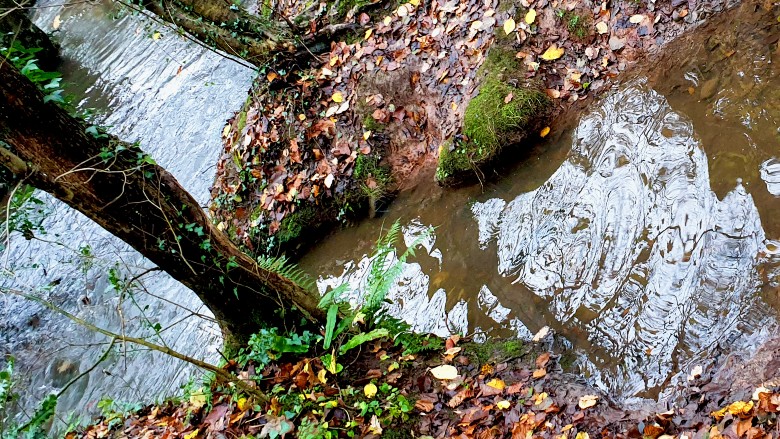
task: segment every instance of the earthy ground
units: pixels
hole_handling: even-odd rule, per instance
[[[238,375],[271,398],[261,401],[217,382],[213,392],[190,394],[187,399],[145,408],[135,415],[109,414],[102,421],[68,437],[96,438],[111,437],[229,438],[248,437],[339,437],[578,438],[766,438],[778,436],[777,417],[780,399],[776,383],[741,388],[744,394],[741,400],[720,389],[697,369],[688,377],[689,386],[676,408],[648,407],[643,410],[626,410],[573,375],[561,372],[560,356],[546,351],[550,336],[532,344],[513,340],[484,345],[461,342],[454,336],[436,351],[406,355],[388,339],[368,344],[334,376],[320,357],[294,358],[276,362],[257,372],[251,362]]]

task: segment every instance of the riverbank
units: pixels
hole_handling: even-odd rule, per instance
[[[672,39],[728,6],[725,1],[598,2],[503,0],[440,3],[416,1],[360,4],[347,12],[342,24],[356,30],[332,44],[330,53],[311,64],[272,66],[262,69],[243,107],[229,120],[223,131],[223,153],[218,161],[210,211],[223,230],[250,251],[266,255],[286,251],[300,254],[334,225],[376,214],[398,191],[432,183],[431,174],[442,185],[458,185],[485,181],[497,163],[518,160],[557,126],[556,117],[573,107],[579,110],[610,87],[614,79]]]
[[[340,356],[337,362],[324,351],[317,355],[283,355],[261,368],[262,361],[252,349],[223,366],[258,392],[252,396],[228,383],[213,381],[205,387],[190,386],[182,397],[129,414],[105,410],[103,420],[79,432],[68,433],[68,438],[147,437],[219,438],[224,437],[289,437],[312,438],[359,437],[562,438],[749,438],[776,437],[780,395],[775,383],[751,387],[742,382],[740,392],[717,390],[701,367],[690,371],[687,390],[680,400],[687,403],[668,409],[658,405],[627,409],[576,376],[563,371],[566,355],[547,351],[553,341],[550,334],[538,334],[536,341],[505,340],[478,345],[453,336],[441,341],[418,336],[417,340],[430,346],[405,344],[384,338],[364,344],[358,352]]]

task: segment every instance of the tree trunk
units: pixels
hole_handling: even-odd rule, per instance
[[[287,278],[261,268],[249,257],[236,248],[223,232],[214,227],[194,198],[164,169],[156,164],[136,146],[125,143],[105,134],[91,134],[86,131],[87,126],[53,103],[44,103],[40,91],[7,62],[0,65],[0,141],[6,142],[10,149],[0,148],[0,164],[25,174],[26,182],[53,195],[123,240],[197,294],[218,320],[228,342],[241,342],[258,329],[260,322],[280,324],[302,315],[291,311],[294,307],[312,321],[324,321],[324,315],[317,307],[316,297]]]

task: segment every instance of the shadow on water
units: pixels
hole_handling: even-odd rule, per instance
[[[708,366],[730,350],[748,350],[775,330],[777,295],[777,253],[780,164],[776,160],[780,111],[777,54],[778,28],[774,15],[751,4],[729,12],[689,38],[667,46],[668,55],[593,105],[591,112],[577,121],[575,129],[547,142],[539,155],[519,165],[497,182],[453,191],[427,187],[405,195],[392,205],[384,217],[335,234],[301,261],[310,272],[323,273],[318,282],[321,290],[348,281],[356,301],[365,276],[371,247],[382,227],[400,218],[408,245],[428,225],[436,228],[419,257],[409,260],[393,296],[393,311],[419,328],[444,334],[455,330],[483,337],[530,336],[547,325],[573,347],[578,356],[575,366],[595,383],[629,401],[662,396],[685,381],[685,373],[696,364]]]

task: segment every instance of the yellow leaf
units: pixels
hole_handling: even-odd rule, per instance
[[[338,57],[335,56],[330,58],[329,64],[332,68],[338,61]]]
[[[486,383],[489,386],[498,390],[504,390],[505,386],[505,382],[503,380],[499,379],[493,379]]]
[[[370,29],[367,29],[365,33],[364,40],[368,40],[371,36],[372,35],[373,29],[369,28]]]
[[[430,370],[431,374],[436,378],[442,380],[449,380],[454,379],[458,377],[458,372],[455,366],[449,365],[441,365]]]
[[[497,408],[501,410],[505,410],[509,408],[511,405],[512,404],[508,401],[504,400],[500,401],[496,404],[496,406]]]
[[[470,28],[471,31],[477,31],[482,29],[482,25],[483,25],[482,21],[478,20],[476,20],[471,23]]]
[[[541,55],[541,59],[548,61],[557,60],[563,55],[565,50],[562,48],[557,47],[557,45],[553,44]]]
[[[237,401],[237,406],[239,410],[243,412],[244,411],[248,410],[250,408],[250,404],[247,398],[243,397]]]
[[[187,434],[182,438],[184,439],[193,439],[198,435],[199,431],[199,429],[197,429]]]
[[[530,9],[525,16],[525,22],[528,24],[533,24],[535,20],[537,15],[535,9]]]
[[[160,32],[154,32],[152,38],[153,36],[153,40],[158,40],[162,37],[161,36]]]
[[[589,436],[589,434],[585,432],[580,432],[576,435],[575,439],[590,439]]]
[[[364,140],[368,140],[371,137],[372,131],[370,130],[363,132],[363,138]]]
[[[548,126],[542,129],[540,133],[540,137],[544,138],[545,137],[549,134],[550,130],[550,127]]]
[[[753,401],[745,402],[741,401],[737,401],[720,410],[711,413],[711,415],[717,419],[722,418],[727,412],[735,416],[745,416],[750,414],[753,408]]]
[[[205,390],[201,387],[200,389],[190,395],[190,406],[194,409],[199,409],[206,405],[207,400]]]
[[[326,371],[327,370],[323,369],[319,371],[317,375],[319,381],[324,384],[327,382]]]
[[[338,103],[344,102],[343,101],[344,99],[342,93],[340,92],[335,92],[332,96],[332,98],[333,102]]]
[[[386,16],[383,21],[383,23],[385,26],[389,26],[392,21],[392,18],[390,16]]]
[[[455,109],[456,111],[458,107],[456,103],[454,102],[451,103],[451,108],[454,112]]]
[[[606,34],[608,31],[608,25],[604,22],[603,21],[596,24],[596,26],[597,32],[600,34]]]
[[[228,133],[229,134],[231,127],[229,124],[223,128],[222,137],[227,137]]]
[[[306,120],[306,116],[304,114],[300,114],[299,113],[298,118],[300,121],[304,121]]]
[[[514,31],[516,27],[516,24],[513,18],[510,17],[504,22],[503,27],[505,34],[508,35]]]
[[[579,400],[579,407],[584,410],[585,409],[595,406],[597,402],[598,398],[596,395],[583,395]]]
[[[376,385],[372,383],[367,383],[364,388],[364,392],[365,396],[369,398],[373,398],[376,394],[378,389]]]
[[[410,0],[409,3],[416,7],[419,6],[420,2],[420,0]]]
[[[277,77],[278,79],[278,75],[277,73],[272,71],[267,74],[267,78],[268,82],[273,82]]]

